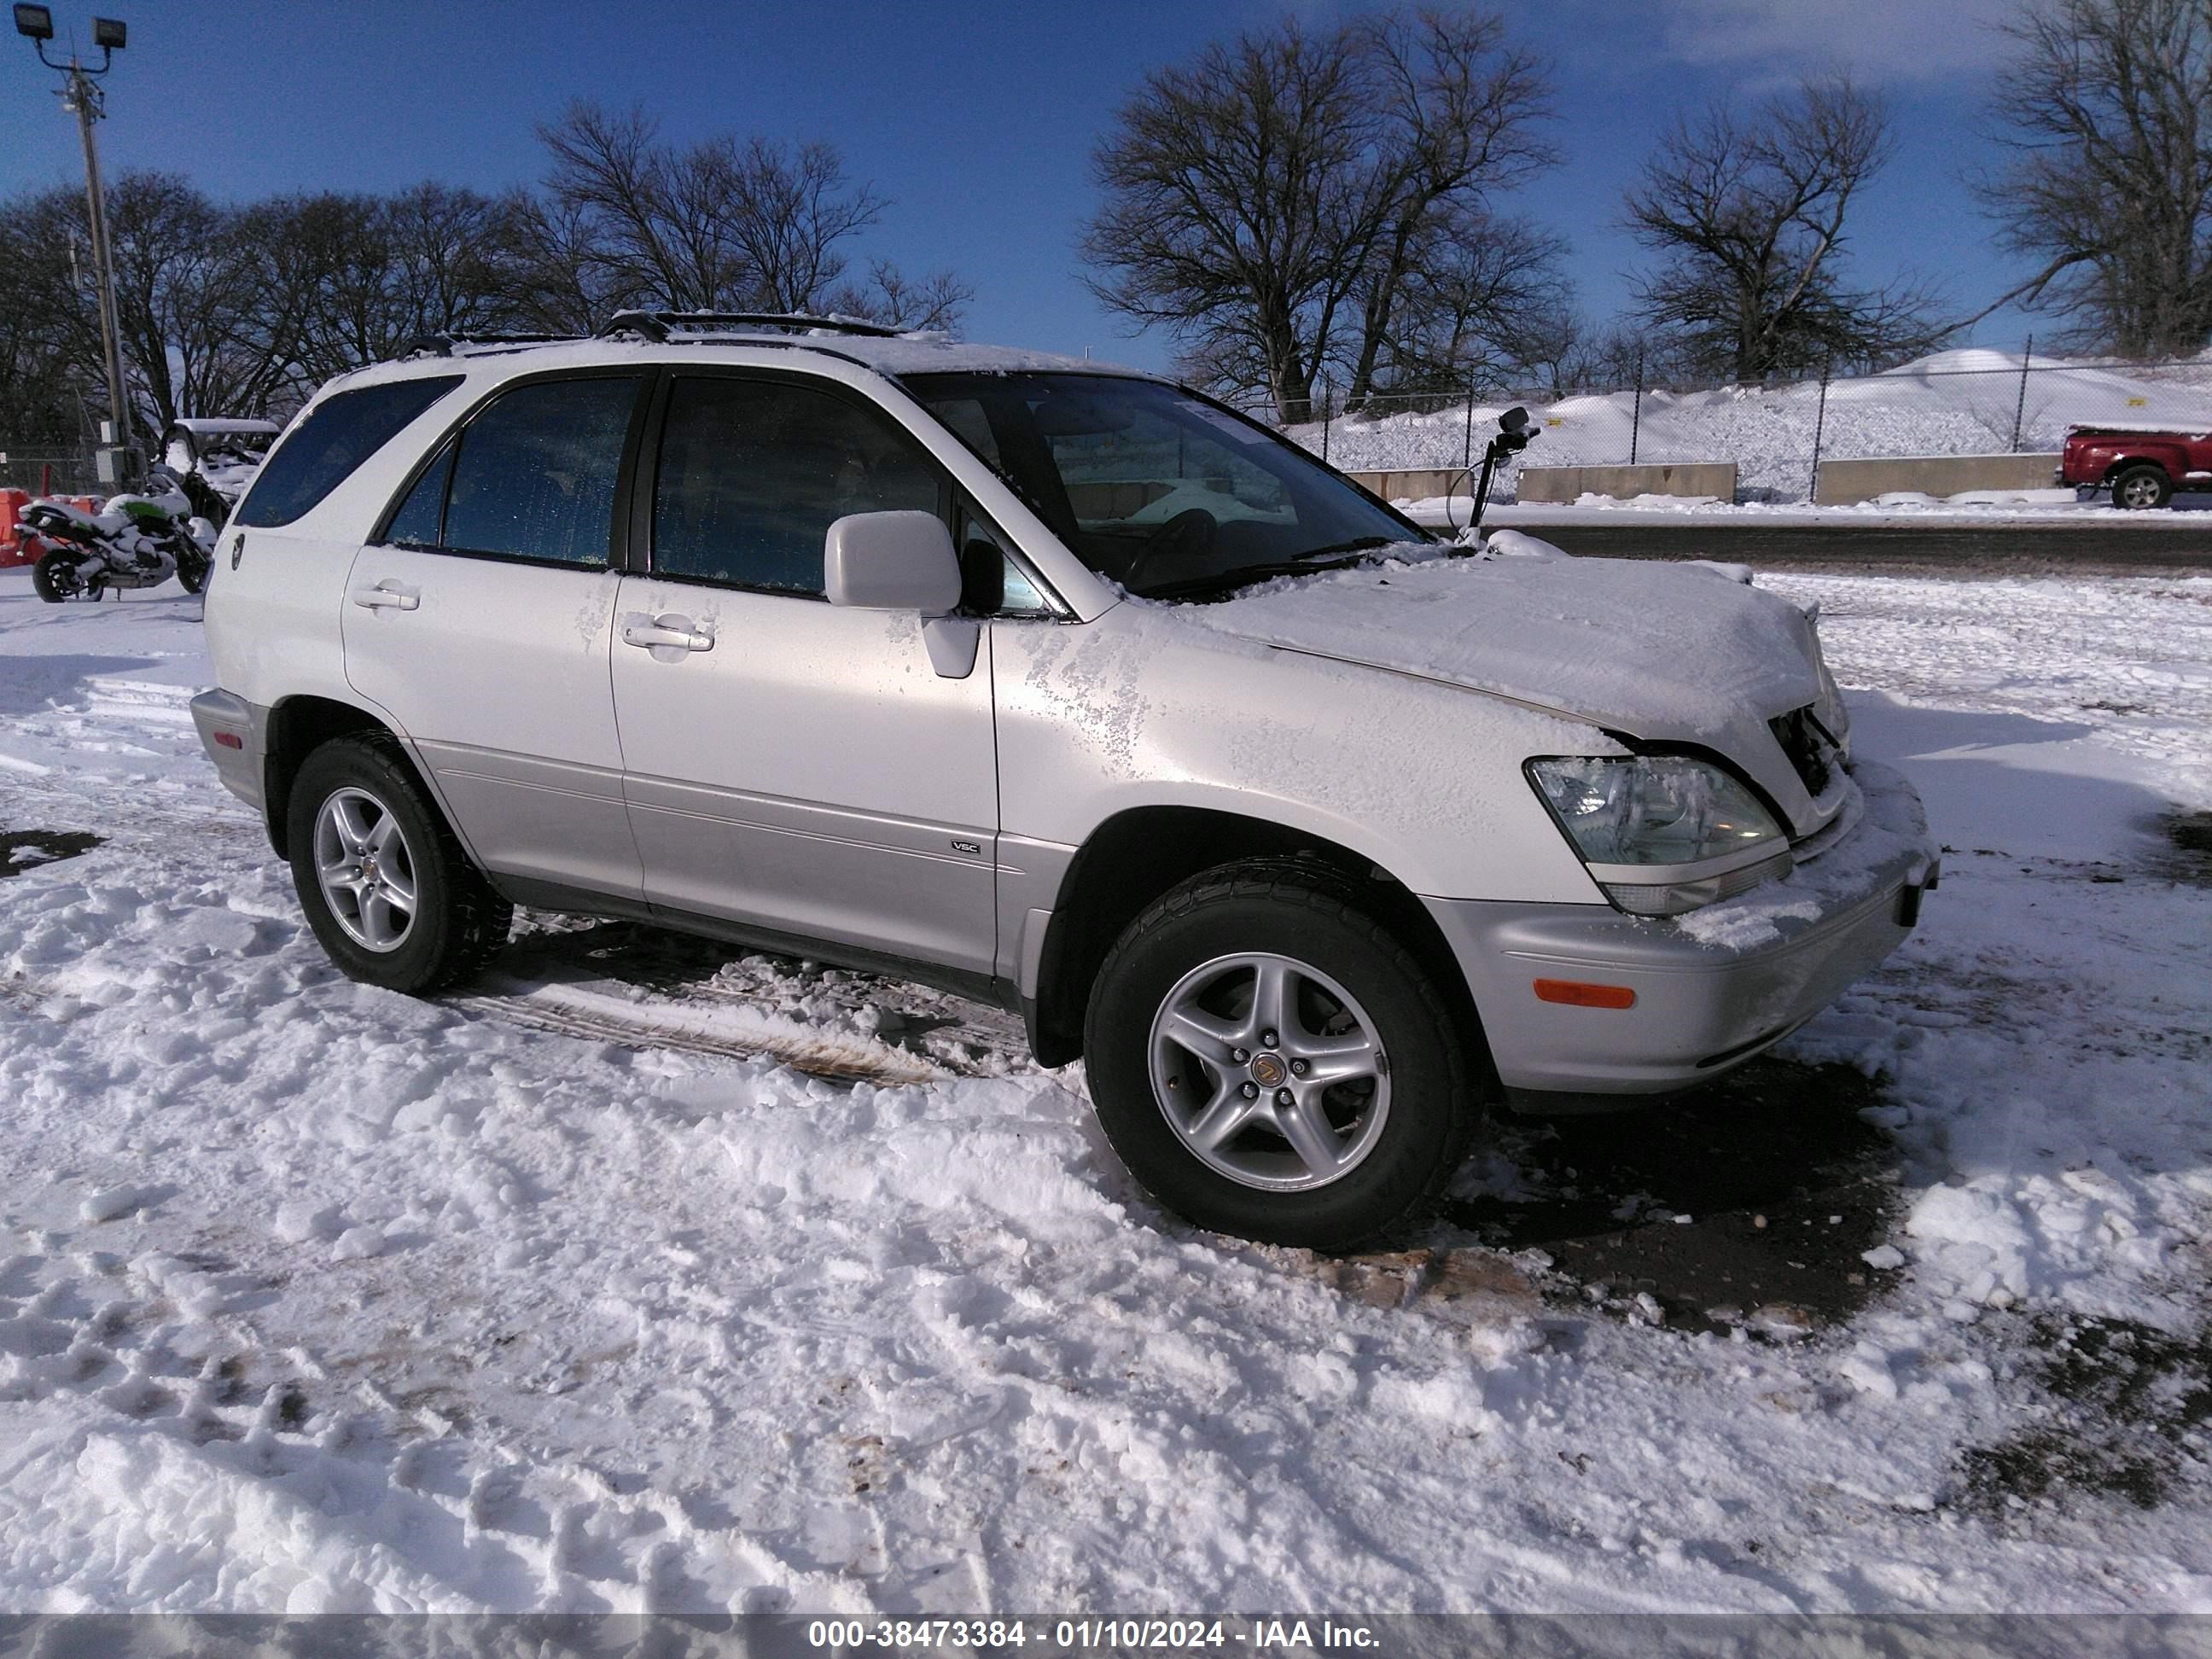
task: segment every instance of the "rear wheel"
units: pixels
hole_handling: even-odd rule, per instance
[[[354,979],[411,994],[427,994],[477,973],[506,941],[514,912],[473,866],[392,738],[380,735],[338,738],[314,750],[301,768],[289,802],[288,842],[297,892],[313,933],[340,969]]]
[[[2172,483],[2163,469],[2154,465],[2144,465],[2126,469],[2113,476],[2111,485],[2112,501],[2115,507],[2132,510],[2147,510],[2165,507],[2172,494]]]
[[[33,568],[33,585],[39,597],[46,603],[60,603],[88,596],[98,598],[98,590],[90,585],[83,573],[83,560],[72,550],[55,547],[40,557]]]
[[[1125,931],[1101,969],[1085,1022],[1086,1071],[1103,1129],[1131,1171],[1164,1203],[1200,1226],[1269,1243],[1346,1249],[1398,1228],[1424,1209],[1466,1154],[1478,1116],[1471,1065],[1442,993],[1414,957],[1359,904],[1356,888],[1323,870],[1275,860],[1207,871],[1162,896]]]

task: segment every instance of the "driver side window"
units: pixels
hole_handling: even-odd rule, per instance
[[[823,596],[824,540],[830,523],[848,514],[902,509],[940,513],[940,474],[932,458],[887,417],[845,398],[793,382],[719,376],[685,376],[672,386],[653,496],[653,570],[658,575],[806,597]]]

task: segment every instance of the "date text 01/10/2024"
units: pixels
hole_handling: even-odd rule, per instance
[[[814,1649],[1022,1649],[1035,1642],[1049,1652],[1143,1649],[1197,1650],[1237,1646],[1261,1650],[1371,1650],[1378,1644],[1377,1634],[1364,1625],[1293,1618],[1226,1620],[1218,1618],[1151,1618],[1124,1616],[1038,1620],[976,1619],[810,1620],[806,1629],[806,1645]]]

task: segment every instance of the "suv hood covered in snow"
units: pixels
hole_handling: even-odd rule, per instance
[[[1639,736],[1710,742],[1816,701],[1821,692],[1811,623],[1790,602],[1703,566],[1602,558],[1481,556],[1344,571],[1271,586],[1189,613],[1207,625],[1255,641],[1460,684]]]
[[[1190,607],[1187,614],[1206,627],[1279,647],[1441,680],[1524,702],[1642,739],[1700,744],[1729,756],[1768,788],[1804,834],[1833,807],[1807,797],[1778,745],[1769,720],[1821,700],[1822,680],[1813,623],[1796,605],[1706,566],[1564,556],[1528,538],[1500,537],[1514,551],[1362,568],[1272,584],[1223,604]]]

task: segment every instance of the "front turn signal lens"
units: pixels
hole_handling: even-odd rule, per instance
[[[1595,1008],[1626,1009],[1635,1006],[1636,992],[1629,987],[1539,977],[1532,982],[1537,1000],[1554,1004]]]

